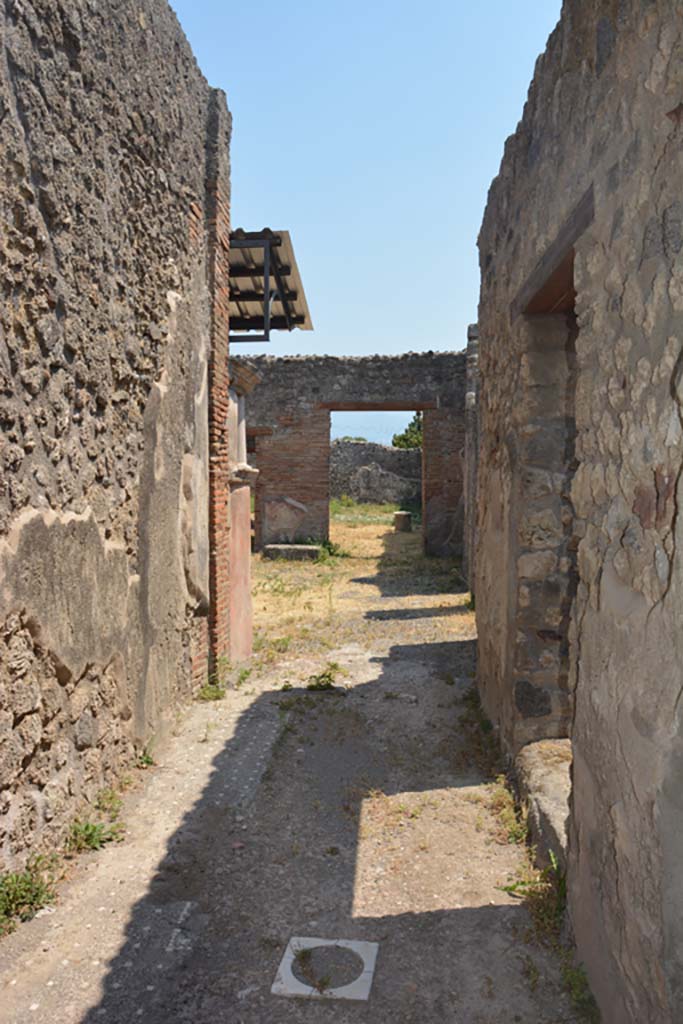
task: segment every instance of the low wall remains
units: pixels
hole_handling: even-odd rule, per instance
[[[418,503],[421,498],[422,474],[422,449],[402,449],[370,442],[334,440],[330,449],[330,493],[332,498],[340,498],[345,495],[361,503]]]

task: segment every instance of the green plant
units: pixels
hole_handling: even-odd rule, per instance
[[[356,503],[353,498],[346,494],[342,494],[338,501],[339,506],[343,508],[350,508],[354,507]]]
[[[139,754],[137,761],[137,767],[141,769],[145,769],[149,767],[153,767],[156,763],[151,752],[151,744],[147,744]]]
[[[310,676],[307,684],[306,689],[312,691],[329,691],[335,689],[335,680],[337,676],[342,670],[340,665],[335,662],[329,662],[324,670],[317,674]]]
[[[573,964],[570,951],[566,950],[564,956],[561,970],[563,983],[575,1009],[587,1024],[600,1024],[601,1014],[591,990],[585,970],[583,966]]]
[[[471,612],[475,612],[476,610],[475,596],[474,593],[471,593],[466,603],[465,607]]]
[[[96,809],[108,816],[112,822],[118,817],[122,804],[122,800],[119,795],[112,787],[102,789],[98,794],[95,803]]]
[[[201,702],[210,702],[222,700],[226,694],[226,689],[224,685],[214,682],[209,681],[202,686],[198,692],[197,699]]]
[[[108,843],[122,840],[123,827],[120,823],[108,824],[101,822],[83,821],[76,819],[72,824],[66,844],[68,852],[76,853],[88,850],[98,850]]]
[[[459,719],[467,744],[467,749],[462,759],[470,765],[473,761],[484,774],[495,777],[501,772],[501,753],[492,723],[484,713],[476,686],[471,686],[460,699],[463,709]]]
[[[6,935],[15,929],[17,921],[30,920],[40,909],[54,901],[56,897],[55,886],[55,876],[58,859],[54,856],[34,856],[29,860],[25,869],[20,872],[7,872],[0,874],[0,935]]]
[[[533,994],[537,988],[540,975],[537,966],[529,954],[526,954],[521,961],[522,967],[522,973],[529,985],[530,990]]]
[[[507,785],[505,776],[499,775],[490,791],[489,800],[489,806],[496,816],[500,827],[499,838],[504,842],[519,844],[526,842],[528,835],[527,815],[524,809],[518,810],[514,797]]]
[[[253,670],[250,668],[242,668],[238,673],[237,679],[235,685],[238,690],[248,679],[251,675]]]
[[[325,562],[332,558],[346,558],[351,557],[349,552],[344,549],[337,543],[328,539],[323,541],[315,542],[321,550],[316,560],[318,562]]]
[[[417,411],[404,431],[393,435],[392,446],[403,449],[421,448],[423,443],[423,426],[422,411]]]

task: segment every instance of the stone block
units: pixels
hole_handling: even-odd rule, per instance
[[[290,561],[316,561],[320,556],[322,549],[319,545],[299,544],[268,544],[263,549],[263,554],[265,558],[272,559],[282,559]]]
[[[553,853],[561,870],[565,873],[567,864],[567,827],[571,789],[571,741],[566,739],[540,741],[526,745],[517,755],[514,762],[515,778],[522,803],[528,806],[528,818],[532,839],[540,865],[546,867],[551,865],[549,853]]]

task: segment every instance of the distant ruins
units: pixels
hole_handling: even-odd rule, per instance
[[[492,186],[479,242],[482,282],[479,324],[480,447],[475,587],[479,638],[479,684],[486,708],[510,753],[536,739],[571,736],[573,755],[568,882],[571,924],[606,1024],[672,1024],[683,1019],[682,668],[679,614],[683,589],[681,524],[683,276],[683,6],[647,0],[566,0],[560,22],[540,60],[520,125],[506,145],[501,170]]]
[[[421,504],[422,448],[404,449],[368,442],[337,439],[330,444],[330,496],[338,499],[346,496],[360,502],[379,502],[404,503],[417,506]]]
[[[429,352],[391,356],[343,357],[321,356],[284,357],[256,356],[245,361],[257,372],[261,380],[246,404],[249,456],[260,472],[256,484],[255,533],[257,549],[267,544],[309,539],[323,540],[329,537],[330,465],[330,411],[423,410],[422,491],[423,533],[425,552],[436,555],[462,555],[464,511],[465,380],[466,367],[464,354]],[[242,361],[233,357],[230,362],[237,367]]]

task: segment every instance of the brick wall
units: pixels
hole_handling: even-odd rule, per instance
[[[207,146],[207,199],[206,204],[209,253],[209,281],[212,302],[211,343],[209,366],[209,495],[210,604],[209,621],[210,665],[214,668],[219,659],[230,657],[230,457],[228,431],[229,385],[228,359],[229,314],[230,167],[229,160],[230,117],[222,93],[214,90],[209,120]]]
[[[290,542],[312,538],[323,540],[329,538],[329,493],[330,412],[326,410],[312,410],[304,418],[284,418],[273,434],[257,436],[256,451],[250,458],[259,471],[256,486],[256,546],[279,541]]]
[[[444,554],[462,550],[462,450],[464,433],[465,355],[440,351],[397,356],[339,357],[252,357],[248,359],[262,379],[247,401],[247,430],[251,442],[250,459],[260,472],[257,487],[256,512],[257,544],[304,538],[327,539],[329,531],[329,427],[331,410],[426,410],[431,416],[432,469],[428,485],[429,506],[423,519],[423,530],[430,552]]]

